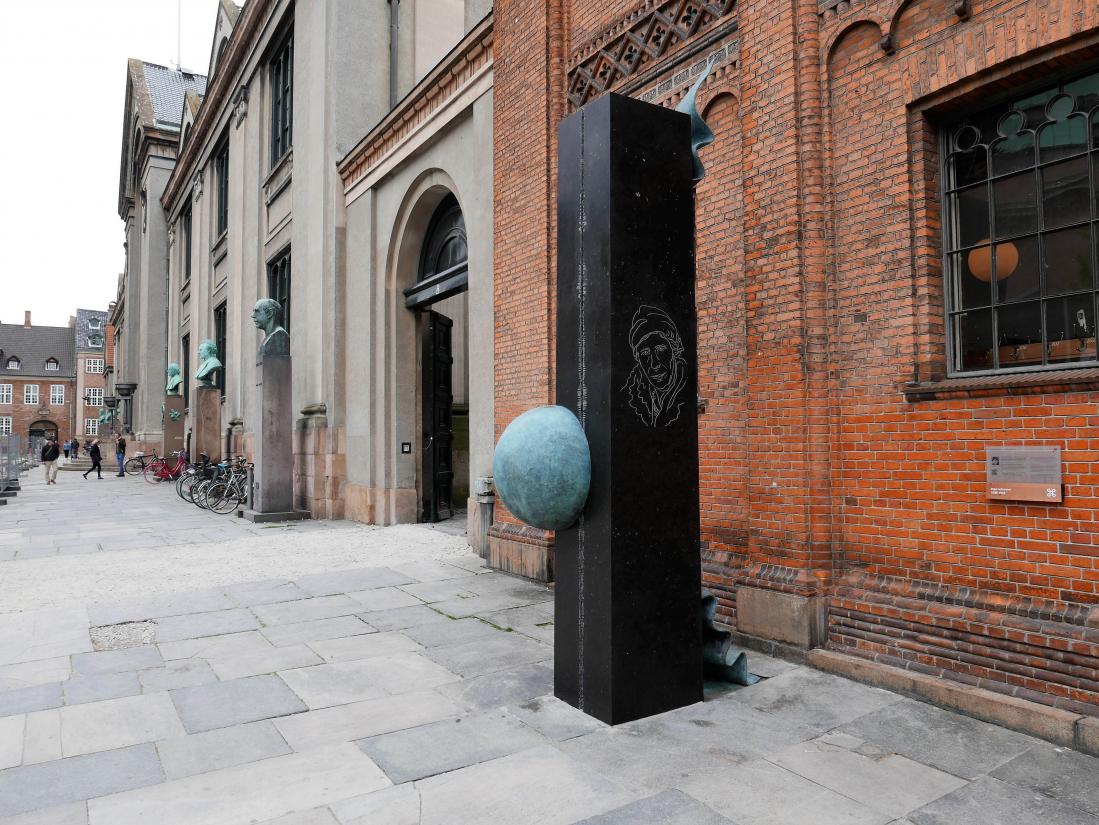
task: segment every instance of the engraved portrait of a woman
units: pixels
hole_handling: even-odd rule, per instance
[[[642,304],[632,318],[629,340],[635,364],[623,389],[628,394],[630,406],[649,427],[667,426],[678,419],[683,401],[682,396],[687,377],[683,343],[674,322],[662,309]]]

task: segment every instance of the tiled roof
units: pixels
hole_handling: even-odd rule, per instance
[[[0,379],[8,377],[75,377],[74,335],[71,327],[32,326],[28,329],[21,324],[0,324]],[[56,371],[46,371],[45,364],[49,358],[57,358],[60,368]],[[8,360],[14,356],[21,361],[20,370],[7,370]]]
[[[103,352],[108,318],[108,313],[104,311],[81,309],[77,309],[75,331],[74,329],[75,348],[76,352]]]
[[[158,124],[178,126],[186,93],[191,91],[204,95],[206,87],[206,77],[196,73],[172,69],[152,63],[143,62],[144,77],[155,120]]]

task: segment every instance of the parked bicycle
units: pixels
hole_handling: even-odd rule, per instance
[[[150,464],[164,461],[164,459],[157,454],[155,448],[151,456],[139,453],[126,461],[124,465],[124,473],[131,475],[143,474]]]
[[[184,451],[172,452],[176,460],[171,466],[166,459],[160,459],[152,462],[145,468],[144,477],[147,482],[155,484],[165,481],[175,480],[183,473],[187,466],[186,455]]]

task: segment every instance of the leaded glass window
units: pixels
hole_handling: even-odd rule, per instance
[[[1099,71],[1088,75],[1019,96],[963,120],[946,130],[944,232],[948,314],[952,372],[961,373],[1064,367],[1096,363],[1096,297],[1099,250]]]

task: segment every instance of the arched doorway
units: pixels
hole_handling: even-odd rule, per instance
[[[28,429],[28,436],[32,438],[37,438],[42,439],[49,436],[58,437],[58,425],[48,420],[39,420],[32,423]]]
[[[421,455],[419,479],[419,521],[436,522],[452,518],[465,519],[465,505],[469,492],[468,290],[468,246],[464,217],[454,193],[447,193],[434,209],[422,242],[416,281],[403,291],[406,308],[418,314],[421,417]]]

